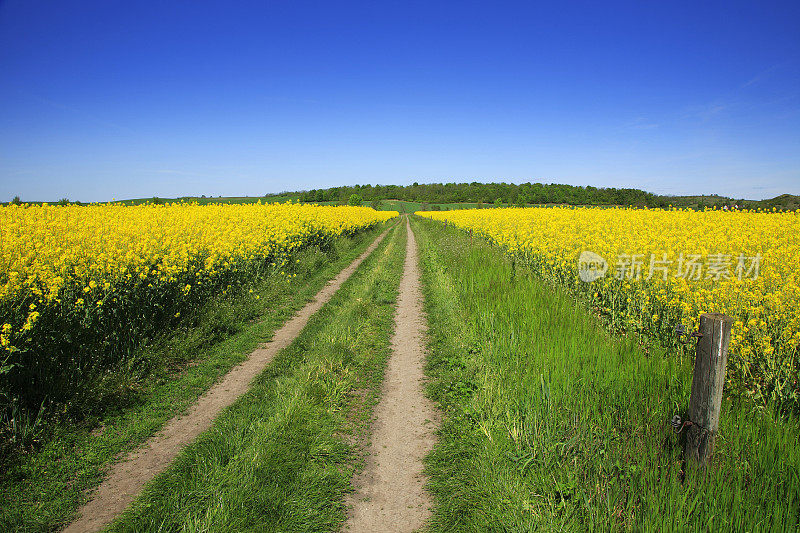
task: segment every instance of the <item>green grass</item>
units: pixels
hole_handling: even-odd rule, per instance
[[[157,201],[161,203],[172,203],[177,202],[198,203],[199,205],[218,204],[248,204],[260,202],[263,203],[282,203],[290,201],[297,201],[298,194],[292,194],[264,197],[253,196],[241,197],[205,197],[189,196],[174,198],[160,198],[152,197],[121,200],[113,202],[128,205],[140,205]]]
[[[683,472],[681,442],[668,424],[672,415],[687,410],[693,364],[651,346],[642,348],[634,337],[612,337],[581,301],[511,265],[500,249],[470,238],[459,230],[416,217],[411,220],[418,239],[430,330],[429,394],[442,405],[445,415],[438,442],[426,465],[435,502],[432,531],[634,530],[653,531],[796,531],[800,524],[800,429],[796,418],[783,419],[739,400],[724,399],[716,450],[707,473]]]
[[[160,198],[153,197],[117,200],[110,203],[117,203],[131,206],[157,202],[162,203],[196,203],[200,205],[217,204],[233,204],[272,203],[299,202],[300,193],[289,193],[281,195],[264,197],[253,196],[243,197],[205,197],[189,196],[170,198]],[[381,204],[379,211],[396,211],[409,214],[419,211],[428,210],[449,210],[483,208],[495,208],[494,203],[460,202],[441,203],[413,201],[390,199],[380,200]],[[341,201],[308,202],[320,205],[346,205],[346,199]],[[527,204],[527,207],[540,206],[551,206],[560,204]],[[35,206],[46,202],[39,201],[24,202]],[[362,206],[371,207],[371,200],[364,200]],[[507,203],[502,207],[510,207]]]
[[[497,207],[492,203],[461,202],[453,203],[430,203],[400,200],[382,200],[381,211],[393,210],[401,213],[413,213],[417,211],[434,210],[453,210],[482,208],[487,209]],[[526,207],[549,207],[560,204],[526,204]],[[504,203],[501,207],[516,207]],[[363,205],[370,205],[369,201]]]
[[[298,255],[291,272],[298,274],[290,283],[277,273],[255,284],[252,288],[213,300],[196,316],[188,318],[181,329],[168,332],[133,358],[116,383],[123,385],[122,390],[114,390],[113,383],[106,390],[97,392],[109,406],[99,417],[91,418],[80,424],[62,424],[48,429],[36,447],[8,458],[0,467],[0,531],[54,531],[66,522],[85,499],[84,491],[97,485],[101,481],[104,469],[120,454],[132,449],[157,431],[167,420],[183,411],[224,374],[273,333],[287,319],[298,310],[330,279],[362,252],[387,225],[383,225],[350,239],[340,238],[330,250],[308,249]]]
[[[186,448],[169,470],[152,481],[130,509],[110,528],[114,531],[326,531],[337,529],[345,519],[343,497],[350,489],[351,476],[360,463],[358,442],[364,439],[372,407],[376,401],[389,352],[394,309],[405,253],[405,224],[400,224],[360,267],[326,306],[313,318],[293,344],[279,354],[269,367],[255,380],[252,389],[218,417],[211,429]]]
[[[403,213],[412,213],[423,210],[423,202],[416,202],[400,200],[394,200],[388,199],[386,200],[382,200],[381,210],[396,211]],[[437,204],[428,204],[430,207]]]
[[[299,193],[288,193],[268,197],[258,196],[232,197],[224,197],[220,196],[216,197],[186,196],[169,198],[161,197],[151,197],[114,200],[108,203],[122,204],[131,206],[151,203],[198,203],[199,205],[218,204],[250,204],[259,202],[263,203],[274,203],[297,202],[299,197]],[[58,201],[38,201],[24,201],[23,204],[36,205],[47,203],[51,205],[57,205]],[[91,202],[82,202],[78,201],[70,201],[69,204],[91,205]],[[10,205],[12,202],[0,202],[0,206]],[[96,202],[101,204],[107,202]]]
[[[393,210],[402,213],[413,213],[417,211],[421,211],[427,209],[451,210],[458,209],[471,209],[476,208],[480,205],[485,208],[494,207],[493,204],[484,203],[480,204],[472,202],[454,203],[429,203],[400,200],[383,200],[381,210]],[[368,201],[365,205],[369,205]]]

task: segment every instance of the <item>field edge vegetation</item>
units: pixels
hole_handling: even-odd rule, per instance
[[[136,351],[131,359],[135,364],[127,365],[111,390],[96,392],[96,397],[114,402],[76,422],[68,418],[44,420],[25,429],[25,446],[5,456],[0,486],[0,530],[27,531],[50,530],[62,525],[86,497],[84,491],[98,485],[105,468],[121,455],[135,447],[157,431],[167,420],[183,411],[260,343],[264,341],[344,267],[364,251],[382,231],[395,222],[389,221],[350,237],[340,237],[324,247],[311,246],[297,252],[283,272],[277,271],[241,288],[214,297],[199,309],[185,317],[180,326],[166,331]]]
[[[63,412],[78,422],[98,405],[94,390],[110,388],[103,383],[121,375],[140,346],[149,342],[162,330],[177,327],[208,300],[286,270],[297,253],[308,247],[328,248],[339,236],[352,236],[397,215],[361,207],[329,207],[282,204],[197,206],[183,205],[130,207],[109,205],[88,206],[0,206],[0,446],[19,439],[24,422]]]
[[[111,527],[111,531],[194,530],[205,531],[329,531],[338,529],[345,519],[344,494],[350,491],[352,474],[362,465],[363,443],[368,440],[370,414],[378,396],[390,347],[390,338],[399,283],[402,274],[406,237],[405,224],[399,224],[309,323],[291,345],[280,352],[265,371],[254,381],[251,389],[217,418],[211,428],[183,450],[171,468],[148,484],[140,497]]]
[[[706,531],[716,530],[791,531],[800,526],[800,428],[795,417],[783,418],[738,398],[725,397],[716,451],[706,476],[685,473],[682,460],[682,443],[669,426],[670,417],[687,409],[691,382],[691,362],[654,347],[645,352],[634,336],[614,337],[591,311],[559,287],[543,281],[513,262],[501,249],[453,228],[415,216],[412,221],[418,241],[430,332],[429,393],[443,408],[444,416],[438,443],[426,464],[435,501],[431,531],[585,530]]]
[[[722,312],[734,318],[729,352],[726,391],[748,397],[762,405],[771,404],[800,415],[800,290],[800,271],[795,267],[800,249],[800,213],[702,212],[667,210],[648,211],[625,209],[556,209],[502,209],[489,212],[462,211],[445,214],[433,212],[420,214],[455,226],[501,246],[514,263],[590,302],[592,312],[604,316],[615,330],[655,340],[671,351],[686,353],[692,350],[676,336],[676,326],[683,324],[688,332],[696,330],[701,312]],[[605,262],[604,273],[592,282],[581,281],[579,263],[586,253]]]

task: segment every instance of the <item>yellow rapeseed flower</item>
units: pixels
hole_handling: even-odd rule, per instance
[[[721,312],[736,318],[730,347],[729,370],[735,381],[766,391],[777,390],[792,382],[798,395],[798,340],[800,333],[800,270],[797,262],[800,255],[800,212],[706,211],[615,208],[513,208],[423,212],[416,214],[449,223],[491,240],[525,261],[546,280],[570,286],[596,301],[617,324],[624,324],[668,338],[676,324],[684,323],[689,331],[697,328],[700,313]],[[578,260],[582,252],[592,252],[606,262],[606,274],[590,283],[579,280]]]

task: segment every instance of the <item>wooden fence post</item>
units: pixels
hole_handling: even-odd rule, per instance
[[[733,318],[719,313],[701,314],[699,332],[702,336],[698,340],[697,344],[688,417],[692,424],[687,427],[685,450],[685,457],[688,461],[704,466],[712,452],[718,427],[723,390],[725,381],[727,358]]]

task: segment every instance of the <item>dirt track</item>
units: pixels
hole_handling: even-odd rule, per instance
[[[318,292],[314,299],[275,333],[271,341],[252,352],[246,361],[235,367],[218,383],[211,388],[191,407],[186,415],[171,419],[158,434],[151,438],[124,460],[114,465],[105,480],[98,488],[92,499],[79,510],[80,517],[64,530],[69,533],[96,531],[106,526],[132,502],[149,480],[166,469],[185,446],[194,441],[198,435],[209,428],[219,413],[247,391],[251,382],[270,362],[278,352],[289,345],[303,329],[308,321],[337,291],[341,286],[380,243],[387,234],[387,229],[354,261]]]
[[[371,441],[364,470],[355,480],[356,492],[348,500],[350,511],[345,529],[348,533],[397,532],[413,531],[422,527],[429,516],[430,498],[424,488],[425,481],[422,460],[432,449],[435,441],[434,430],[438,420],[433,404],[423,395],[426,322],[422,303],[416,241],[407,220],[408,238],[404,271],[400,286],[392,346],[393,353],[388,363],[381,399],[375,409]]]

